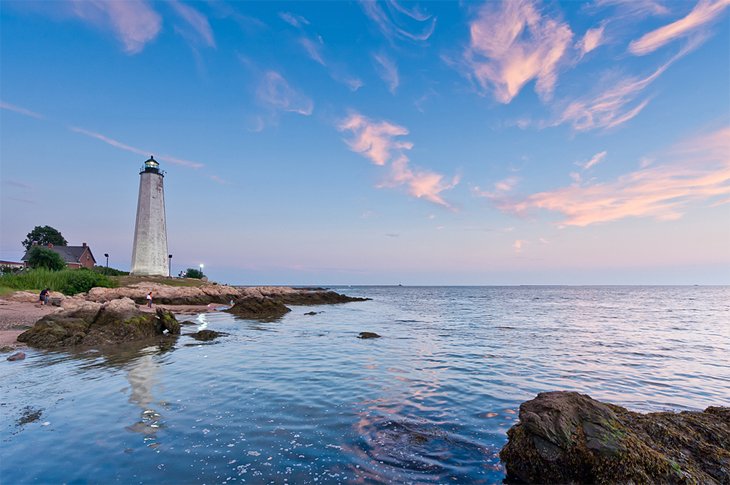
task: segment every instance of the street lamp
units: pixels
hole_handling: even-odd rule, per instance
[[[171,260],[173,256],[174,255],[170,254],[168,256],[168,277],[171,277]]]
[[[106,258],[106,268],[108,271],[109,263],[109,255],[110,254],[106,253],[104,255]]]
[[[201,279],[203,275],[204,264],[202,263],[201,262],[199,266],[200,267]]]

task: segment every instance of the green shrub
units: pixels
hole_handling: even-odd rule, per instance
[[[89,291],[92,287],[112,287],[116,286],[114,282],[106,276],[94,272],[84,268],[80,269],[66,269],[59,271],[53,271],[42,268],[23,271],[16,274],[0,276],[0,287],[8,287],[17,290],[33,290],[38,291],[44,288],[49,288],[53,291],[58,291],[68,295]]]
[[[124,271],[113,268],[109,268],[102,266],[94,266],[92,270],[97,273],[108,276],[125,276],[129,275],[129,271]]]
[[[193,268],[188,268],[183,276],[187,278],[201,279],[206,276],[205,275],[201,270]]]
[[[50,270],[57,271],[65,268],[66,264],[58,253],[49,248],[40,246],[31,247],[28,257],[28,266],[35,269],[38,268],[44,268]]]

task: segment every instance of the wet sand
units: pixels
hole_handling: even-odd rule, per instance
[[[9,346],[15,348],[26,346],[16,340],[18,336],[44,316],[54,312],[62,311],[61,307],[49,306],[41,306],[37,303],[14,301],[0,299],[0,347]],[[176,315],[193,315],[201,313],[212,312],[225,305],[211,304],[209,305],[155,305],[150,309],[145,306],[139,306],[144,311],[154,312],[159,307],[170,311]]]
[[[23,302],[4,300],[0,300],[0,347],[8,346],[15,347],[20,347],[25,345],[16,341],[17,336],[30,327],[38,320],[44,316],[61,310],[59,307],[47,306],[41,306],[37,303]]]

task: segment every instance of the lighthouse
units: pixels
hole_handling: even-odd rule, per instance
[[[140,180],[133,249],[131,274],[150,276],[154,275],[169,276],[169,267],[163,182],[165,173],[159,169],[159,164],[151,155],[140,171]]]

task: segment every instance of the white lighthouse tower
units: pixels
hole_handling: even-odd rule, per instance
[[[169,267],[163,182],[164,172],[159,169],[159,164],[151,155],[140,172],[140,181],[132,261],[132,275],[152,275],[169,276]]]

